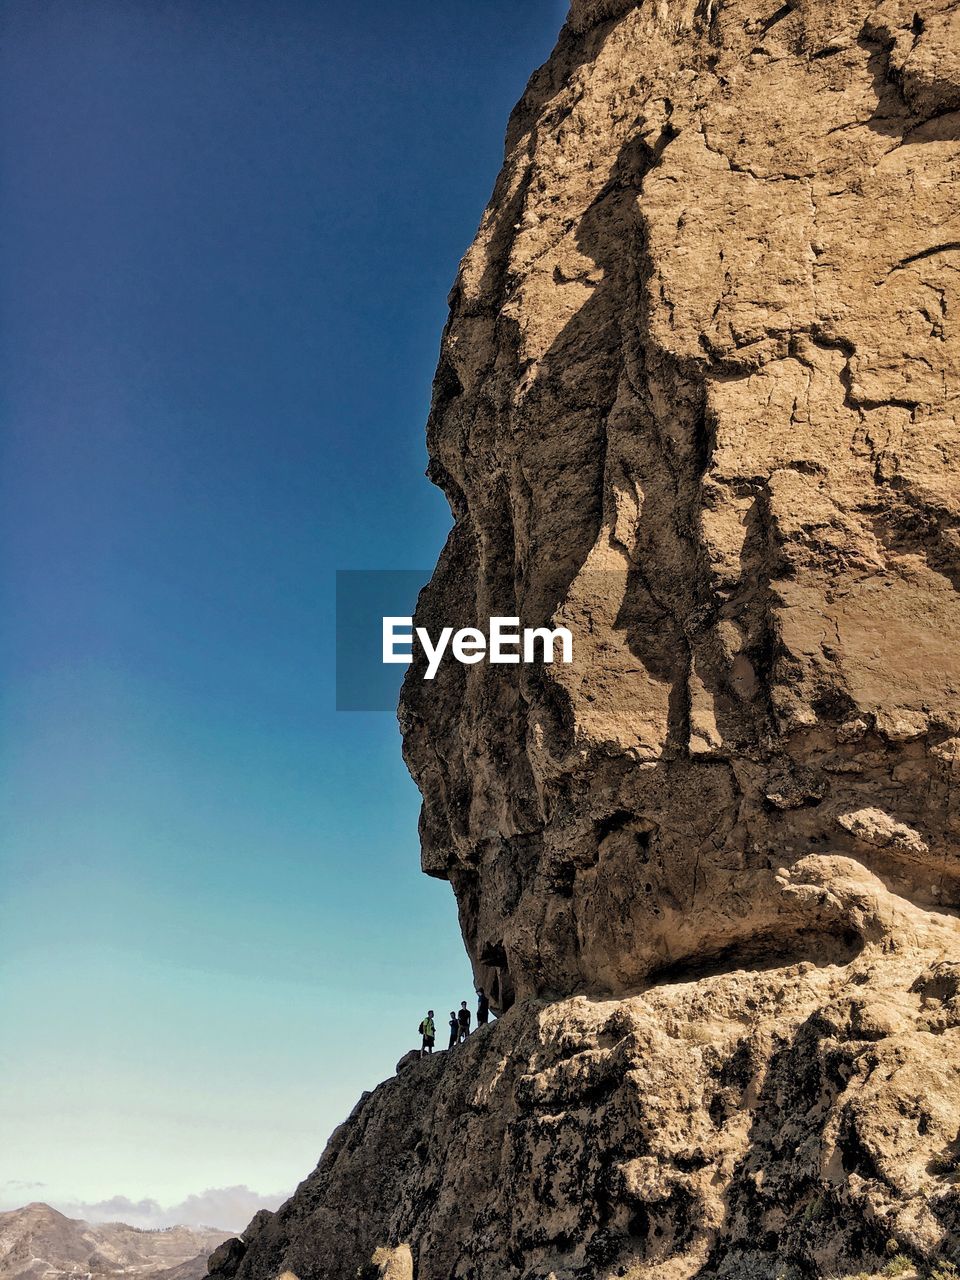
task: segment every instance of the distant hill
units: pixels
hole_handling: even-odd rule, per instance
[[[43,1203],[32,1203],[22,1208],[0,1214],[0,1280],[62,1280],[65,1276],[83,1280],[100,1280],[121,1275],[139,1280],[200,1280],[206,1273],[206,1258],[215,1247],[234,1233],[205,1228],[174,1227],[158,1230],[143,1230],[120,1223],[94,1224],[69,1218]]]

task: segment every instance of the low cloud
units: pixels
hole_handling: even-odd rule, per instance
[[[121,1195],[95,1202],[58,1202],[53,1206],[69,1217],[81,1218],[93,1223],[122,1222],[136,1227],[153,1229],[178,1225],[211,1227],[236,1232],[242,1231],[256,1212],[263,1209],[274,1210],[286,1199],[288,1194],[262,1195],[243,1185],[220,1188],[210,1188],[198,1194],[191,1194],[179,1203],[165,1207],[153,1199],[132,1200]]]

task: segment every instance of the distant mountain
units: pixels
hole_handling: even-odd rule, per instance
[[[32,1203],[18,1210],[0,1213],[0,1280],[62,1280],[66,1276],[81,1280],[102,1280],[122,1276],[134,1280],[201,1280],[206,1273],[206,1258],[215,1247],[233,1233],[205,1228],[174,1227],[158,1230],[143,1230],[120,1223],[94,1224],[69,1218],[43,1203]]]

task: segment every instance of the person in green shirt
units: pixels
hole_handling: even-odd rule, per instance
[[[422,1039],[421,1056],[433,1052],[435,1040],[434,1010],[429,1010],[427,1015],[420,1023],[419,1029]]]

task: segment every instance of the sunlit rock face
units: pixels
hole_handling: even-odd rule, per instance
[[[400,709],[407,761],[423,793],[423,868],[452,882],[476,974],[501,1007],[529,994],[630,993],[658,974],[713,960],[850,954],[865,943],[856,903],[832,868],[857,863],[910,903],[939,912],[959,905],[960,635],[960,7],[952,0],[912,3],[728,0],[575,3],[552,59],[534,76],[508,127],[505,168],[453,289],[428,430],[432,476],[446,491],[457,520],[416,620],[434,629],[504,614],[573,631],[575,663],[546,667],[445,664],[433,683],[409,672]],[[792,867],[814,858],[822,892],[797,893]]]
[[[434,682],[409,671],[400,708],[406,757],[423,794],[423,869],[452,883],[477,979],[505,1016],[450,1052],[401,1058],[402,1071],[360,1102],[294,1196],[276,1215],[261,1215],[213,1268],[217,1280],[803,1280],[871,1272],[935,1276],[942,1261],[960,1258],[960,509],[960,1],[819,0],[576,0],[552,58],[533,78],[508,127],[506,165],[453,290],[429,426],[431,473],[449,496],[456,523],[415,620],[432,634],[502,616],[571,629],[575,662],[547,667],[443,664]]]

